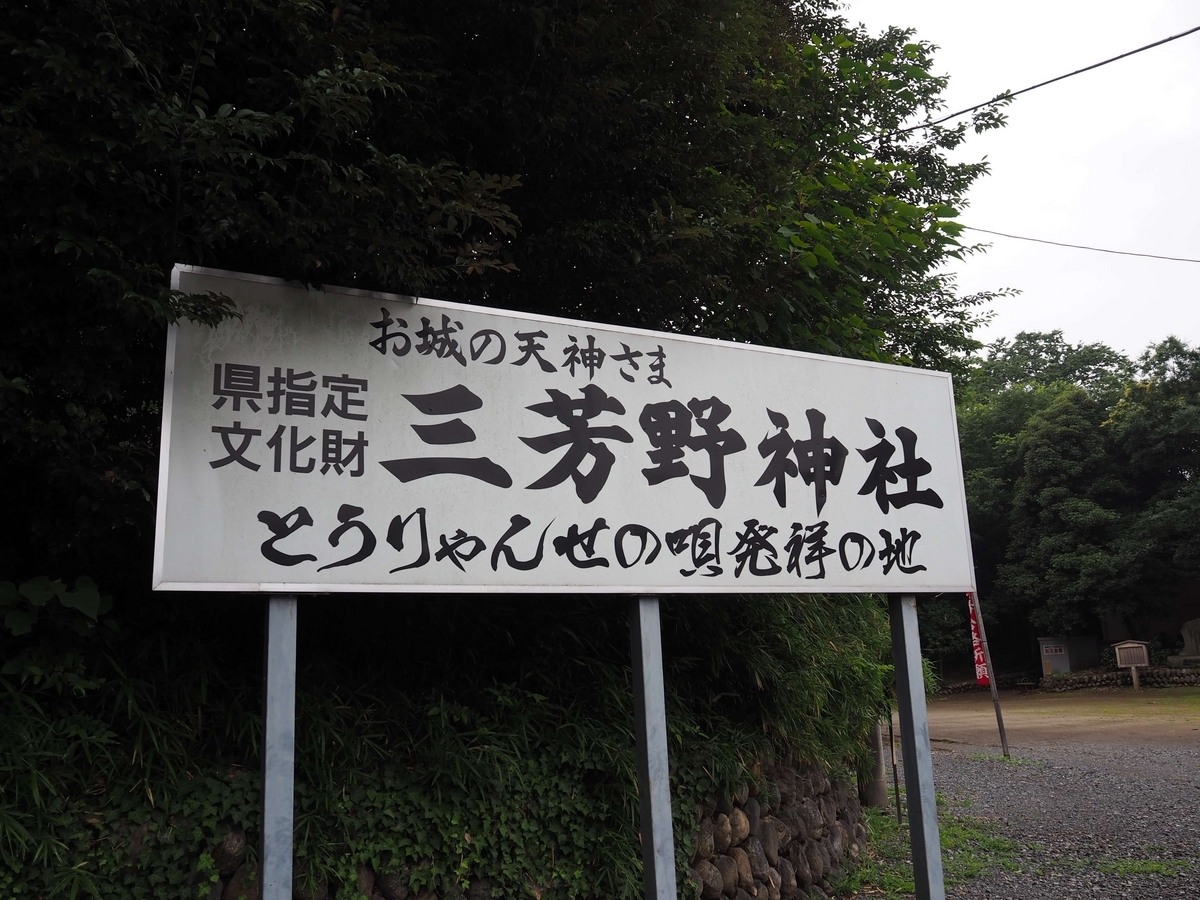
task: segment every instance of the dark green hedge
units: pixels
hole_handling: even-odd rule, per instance
[[[493,897],[641,897],[626,600],[586,598],[385,599],[313,598],[301,603],[296,856],[316,878],[328,878],[335,897],[357,897],[356,866],[410,873],[411,884],[448,892],[484,875],[493,881]],[[0,746],[0,895],[18,900],[55,897],[183,897],[212,873],[208,852],[231,825],[243,826],[254,847],[258,822],[262,602],[247,598],[171,598],[107,627],[51,598],[27,634],[4,633]],[[699,803],[754,779],[763,760],[787,758],[822,763],[848,773],[863,750],[865,728],[882,703],[886,633],[882,605],[873,597],[763,596],[720,600],[673,598],[662,602],[678,856],[682,872]]]

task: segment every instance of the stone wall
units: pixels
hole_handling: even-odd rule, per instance
[[[1132,677],[1128,668],[1116,671],[1106,672],[1084,672],[1042,678],[1039,684],[1041,690],[1051,692],[1062,692],[1094,687],[1132,686]],[[1180,669],[1161,666],[1152,666],[1139,668],[1139,680],[1142,687],[1160,687],[1190,685],[1200,685],[1200,668]]]
[[[689,874],[693,883],[680,886],[679,897],[699,896],[705,900],[780,900],[784,898],[826,898],[832,895],[831,879],[862,857],[866,847],[866,833],[857,794],[844,783],[835,783],[819,769],[801,771],[779,766],[771,772],[764,790],[743,789],[734,798],[723,798],[702,810]],[[259,885],[254,865],[247,860],[246,834],[235,826],[209,851],[218,880],[196,877],[191,897],[215,900],[259,900]],[[491,881],[485,877],[473,878],[467,887],[440,895],[433,891],[413,892],[403,872],[377,872],[364,865],[358,868],[358,889],[372,900],[492,900]],[[294,873],[293,900],[327,900],[332,895],[326,882],[312,883],[299,866]]]
[[[937,691],[938,695],[952,695],[965,693],[990,691],[990,687],[986,685],[979,685],[976,681],[972,680],[955,684],[940,684]],[[1023,673],[1008,673],[997,676],[996,683],[998,689],[1005,689],[1014,688],[1034,676]]]
[[[702,813],[690,875],[703,900],[779,900],[783,898],[825,898],[832,894],[831,879],[864,853],[866,846],[866,833],[857,794],[844,784],[835,784],[819,769],[802,772],[780,767],[771,774],[767,789],[753,797],[748,789],[738,797],[723,799]]]

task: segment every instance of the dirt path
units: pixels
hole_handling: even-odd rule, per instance
[[[1049,744],[1074,743],[1098,743],[1148,746],[1200,744],[1200,688],[1186,687],[1134,691],[1128,688],[1087,690],[1053,694],[1001,692],[1001,704],[1010,747],[1033,747]],[[998,731],[990,693],[982,692],[933,699],[928,703],[931,741],[999,747]]]

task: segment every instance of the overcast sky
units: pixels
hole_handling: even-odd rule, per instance
[[[960,222],[981,228],[1071,243],[1161,255],[1200,258],[1200,32],[1016,98],[1008,108],[1008,125],[997,131],[970,136],[957,158],[989,160],[992,172],[975,184]],[[1014,91],[1200,25],[1200,3],[1195,0],[1086,0],[1008,0],[1004,3],[980,3],[969,0],[844,0],[843,16],[876,32],[892,24],[915,29],[917,38],[937,44],[935,72],[951,76],[945,96],[948,112],[981,102],[1006,89]],[[986,341],[1020,332],[1062,330],[1067,341],[1103,342],[1132,356],[1169,334],[1200,345],[1200,264],[1123,257],[974,234],[992,244],[988,251],[955,266],[963,293],[1008,287],[1022,291],[1019,296],[995,301],[993,322],[977,336]]]

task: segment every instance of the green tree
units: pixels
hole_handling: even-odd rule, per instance
[[[1200,352],[1173,337],[1150,348],[1135,364],[1102,344],[1068,344],[1059,333],[1026,333],[991,344],[987,358],[972,361],[968,382],[960,386],[959,423],[977,574],[999,656],[1037,631],[1094,631],[1100,615],[1121,615],[1133,633],[1152,639],[1145,623],[1168,607],[1200,577],[1196,535],[1200,498],[1194,477],[1200,437]]]
[[[1013,545],[1017,535],[1027,531],[1027,524],[1018,524],[1031,514],[1024,491],[1030,490],[1031,434],[1044,427],[1042,416],[1065,396],[1084,390],[1104,411],[1117,401],[1134,370],[1134,364],[1106,345],[1064,342],[1062,332],[1022,332],[1013,339],[999,338],[967,366],[966,376],[956,383],[960,442],[976,575],[995,655],[1005,665],[1023,663],[1031,644],[1030,611],[1043,600],[1028,592],[1040,576],[1030,571],[1020,600],[1010,592],[1015,571],[1012,554],[1025,561],[1029,547]],[[999,578],[1007,559],[1006,579]]]
[[[986,358],[975,360],[968,382],[973,397],[981,400],[995,396],[1011,388],[1030,385],[1074,384],[1107,397],[1115,392],[1118,396],[1124,385],[1133,376],[1135,365],[1127,358],[1103,343],[1071,344],[1065,341],[1060,330],[1049,332],[1021,332],[1013,339],[1000,338],[988,346]]]
[[[459,296],[500,305],[845,355],[947,365],[955,352],[970,348],[976,298],[959,298],[937,264],[962,252],[953,218],[969,185],[986,170],[983,164],[951,164],[946,154],[963,141],[968,125],[895,135],[902,122],[936,108],[946,79],[932,75],[932,50],[896,28],[876,37],[850,29],[822,1],[786,5],[754,0],[546,3],[525,7],[476,0],[463,6],[413,5],[404,13],[407,27],[437,38],[432,65],[444,73],[438,119],[456,149],[477,169],[521,172],[523,186],[510,197],[523,226],[509,246],[517,273],[493,273],[464,286]]]
[[[1122,564],[1118,581],[1122,589],[1109,611],[1124,616],[1134,628],[1139,619],[1159,608],[1200,576],[1200,426],[1200,351],[1172,337],[1148,349],[1139,360],[1137,377],[1114,408],[1109,425],[1116,459],[1128,490],[1133,514],[1115,544]]]
[[[918,604],[922,655],[938,664],[939,678],[945,678],[947,665],[951,666],[951,675],[972,659],[972,640],[969,621],[969,608],[965,594],[919,595]]]
[[[6,257],[0,280],[14,317],[0,337],[0,455],[12,486],[0,547],[0,568],[15,575],[90,573],[103,584],[142,588],[148,573],[164,324],[182,315],[213,324],[234,312],[222,298],[172,293],[166,275],[175,261],[402,292],[434,292],[455,299],[922,365],[949,365],[967,347],[979,297],[959,298],[938,263],[967,251],[956,241],[955,208],[985,166],[948,162],[968,125],[895,133],[902,121],[937,110],[945,79],[931,74],[932,50],[896,28],[876,37],[849,29],[824,0],[785,6],[763,0],[732,0],[518,4],[479,0],[460,5],[243,0],[36,0],[13,9],[0,27],[0,178]]]
[[[0,336],[0,452],[7,483],[5,520],[0,536],[0,570],[19,574],[90,572],[107,583],[146,584],[165,324],[181,315],[212,324],[233,312],[222,298],[185,296],[171,290],[167,275],[176,261],[307,280],[424,290],[487,267],[505,268],[496,253],[499,241],[512,234],[516,218],[500,198],[515,179],[480,175],[433,154],[418,160],[406,151],[427,112],[429,74],[409,60],[415,38],[366,15],[334,17],[318,0],[200,2],[128,0],[33,0],[8,10],[0,29],[0,221],[5,255],[0,280],[10,317]]]
[[[1133,363],[1104,344],[1069,344],[1058,330],[1050,333],[1021,332],[1011,341],[1002,337],[987,347],[986,355],[971,360],[966,376],[957,383],[959,432],[978,584],[990,622],[997,571],[1007,556],[1013,529],[1013,501],[1024,467],[1023,443],[1027,426],[1035,415],[1047,409],[1063,392],[1083,388],[1106,404],[1115,402],[1133,369]],[[1003,625],[996,622],[998,645],[1005,645]],[[1019,629],[1023,621],[1019,617],[1011,623]]]
[[[1018,448],[1022,469],[1015,485],[1010,537],[1005,562],[999,567],[996,591],[997,605],[1006,613],[1028,619],[1029,626],[1043,634],[1095,633],[1097,611],[1107,604],[1120,568],[1112,549],[1122,521],[1121,509],[1126,492],[1102,428],[1109,411],[1080,387],[1064,391],[1027,423]]]
[[[983,165],[950,163],[970,124],[897,133],[902,122],[936,112],[946,79],[932,75],[932,48],[897,29],[876,37],[846,27],[829,0],[468,1],[459,5],[305,0],[30,0],[8,9],[0,28],[0,217],[5,257],[0,282],[10,313],[0,336],[0,452],[7,508],[0,540],[0,600],[24,633],[0,632],[6,721],[23,721],[3,736],[1,804],[41,791],[41,813],[17,804],[10,844],[27,897],[90,890],[85,879],[133,877],[80,820],[100,804],[114,822],[165,821],[165,793],[205,765],[221,779],[255,745],[259,647],[241,598],[147,599],[165,325],[182,316],[215,325],[235,312],[225,298],[174,293],[165,279],[174,262],[379,289],[921,365],[948,365],[967,349],[980,298],[960,298],[937,264],[964,252],[953,217]],[[428,727],[445,727],[471,751],[443,759],[455,778],[474,777],[480,743],[511,773],[493,723],[511,727],[508,698],[520,696],[534,742],[513,755],[545,767],[562,787],[564,759],[585,788],[622,790],[596,813],[605,827],[579,844],[636,868],[636,854],[605,838],[612,831],[630,844],[627,718],[603,718],[627,702],[623,611],[609,603],[490,605],[491,618],[414,597],[372,634],[326,628],[306,650],[322,705],[306,751],[313,794],[301,801],[319,851],[353,876],[361,828],[347,784],[420,759]],[[749,761],[768,754],[816,757],[823,746],[853,752],[880,699],[882,615],[869,597],[832,605],[807,596],[742,605],[677,604],[665,618],[681,744],[694,749],[682,777],[697,794],[750,777]],[[411,719],[380,715],[365,688],[348,708],[331,699],[368,674],[386,680],[386,709],[410,708]],[[408,827],[417,849],[463,835],[452,793],[444,833]],[[380,605],[357,597],[326,613],[339,622],[349,608],[374,617]],[[404,810],[426,813],[437,792],[414,788]],[[120,630],[97,628],[109,591]],[[171,887],[185,893],[189,872],[174,860]],[[494,802],[488,772],[471,783]]]
[[[990,396],[986,401],[961,403],[958,407],[958,425],[978,587],[984,597],[990,598],[995,581],[997,567],[1003,562],[1009,542],[1014,490],[1022,471],[1021,438],[1030,419],[1051,404],[1064,387],[1023,384]]]

